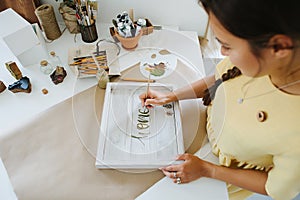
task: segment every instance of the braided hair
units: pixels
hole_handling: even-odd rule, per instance
[[[213,85],[204,91],[204,95],[202,99],[204,105],[207,106],[210,104],[213,99],[214,99],[215,95],[217,89],[221,84],[222,83],[230,79],[232,79],[236,77],[241,75],[241,71],[235,66],[231,69],[227,70],[227,72],[223,74],[222,74],[221,78],[217,79]]]

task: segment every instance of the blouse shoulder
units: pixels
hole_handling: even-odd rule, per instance
[[[222,74],[226,73],[228,69],[232,69],[234,66],[231,62],[229,58],[230,57],[226,57],[218,63],[216,67],[215,76],[216,80],[220,78],[222,75]]]

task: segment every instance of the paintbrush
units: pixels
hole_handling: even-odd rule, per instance
[[[149,90],[150,84],[150,77],[151,73],[149,72],[148,80],[147,84],[146,95],[146,100],[148,97]]]
[[[149,79],[142,79],[132,78],[128,78],[124,77],[126,78],[121,78],[122,81],[126,81],[137,82],[148,82],[148,80]],[[156,81],[152,79],[151,79],[149,81],[152,83]]]

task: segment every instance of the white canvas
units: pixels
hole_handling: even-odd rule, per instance
[[[156,168],[167,165],[173,162],[176,156],[184,152],[181,121],[178,103],[174,102],[167,107],[161,106],[155,106],[148,111],[143,108],[139,99],[139,95],[146,91],[147,84],[143,83],[139,84],[127,83],[108,83],[106,91],[100,131],[99,136],[98,152],[96,162],[96,168],[103,168],[138,169],[149,169]],[[151,88],[163,92],[169,91],[172,88],[157,84],[151,84]],[[145,120],[147,123],[141,123],[141,121]]]

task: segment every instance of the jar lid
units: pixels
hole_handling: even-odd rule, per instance
[[[40,62],[41,66],[47,66],[48,62],[45,60],[43,60]]]

